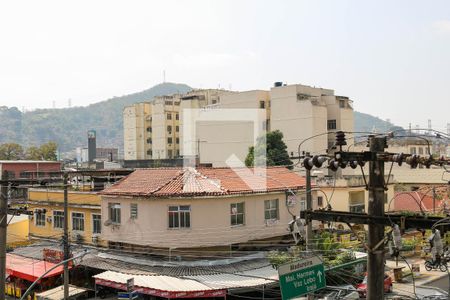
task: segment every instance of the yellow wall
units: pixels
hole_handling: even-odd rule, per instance
[[[69,192],[68,196],[69,208],[68,206],[69,224],[69,236],[73,242],[77,242],[76,234],[82,235],[82,243],[92,244],[93,230],[93,222],[92,215],[95,214],[101,215],[101,208],[100,203],[101,199],[96,193],[82,192]],[[45,220],[45,226],[36,226],[36,215],[34,215],[32,220],[29,223],[29,228],[30,236],[33,236],[47,238],[60,238],[63,233],[63,228],[54,228],[53,211],[63,211],[63,191],[61,190],[52,191],[32,189],[29,192],[29,209],[33,211],[36,209],[46,209]],[[72,214],[73,212],[82,213],[84,214],[84,231],[73,231]]]
[[[7,244],[9,244],[21,242],[26,241],[28,240],[29,230],[29,221],[30,220],[26,219],[19,222],[9,224],[7,228]]]

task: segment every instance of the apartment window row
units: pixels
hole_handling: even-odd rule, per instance
[[[172,137],[168,137],[167,139],[167,143],[170,144],[174,143],[173,142],[173,138]],[[175,137],[176,144],[179,144],[180,143],[180,139],[177,137],[176,139]]]
[[[327,126],[328,130],[332,130],[337,129],[337,126],[335,118],[334,120],[328,120],[327,122]]]
[[[168,120],[172,120],[172,113],[167,113],[166,118]],[[175,119],[178,120],[179,120],[179,115],[177,112],[175,115]]]
[[[172,229],[189,228],[191,227],[191,205],[172,205],[168,207],[168,228]],[[230,226],[238,226],[245,225],[245,202],[230,203]],[[279,199],[264,200],[264,218],[266,221],[273,220],[279,220]],[[120,224],[121,214],[121,204],[117,203],[109,203],[109,220],[114,224]],[[130,218],[134,219],[138,217],[138,204],[130,204]]]
[[[85,231],[85,214],[78,212],[71,212],[72,222],[72,231]],[[64,229],[64,211],[53,211],[52,221],[54,229]],[[92,233],[101,233],[101,214],[92,214]],[[46,213],[36,213],[35,216],[35,225],[41,227],[46,226]]]

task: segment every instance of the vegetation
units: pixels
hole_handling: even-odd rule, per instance
[[[0,106],[0,143],[17,143],[25,147],[42,144],[54,140],[60,147],[60,152],[66,152],[87,144],[87,131],[93,129],[97,131],[97,143],[105,147],[112,146],[121,148],[123,144],[123,122],[122,113],[124,107],[138,102],[151,101],[155,96],[188,92],[192,88],[184,84],[164,83],[140,92],[113,98],[83,107],[76,107],[60,109],[39,109],[23,113],[15,107]],[[393,125],[370,115],[354,112],[355,131],[385,131],[393,127]],[[275,165],[276,159],[268,161],[269,165]],[[277,157],[277,153],[272,154]]]
[[[249,151],[245,160],[246,166],[265,166],[263,165],[272,166],[289,166],[289,168],[292,168],[292,162],[289,158],[289,155],[287,151],[287,147],[283,140],[283,135],[281,131],[278,130],[270,132],[267,132],[265,136],[257,138],[256,148],[253,146],[249,147]]]
[[[16,143],[6,143],[0,145],[0,160],[20,160],[25,159],[32,160],[36,160],[57,161],[57,156],[56,154],[58,146],[55,142],[50,141],[50,142],[43,144],[39,147],[31,146],[24,151],[24,148],[20,145]]]
[[[122,113],[124,107],[138,102],[151,101],[155,96],[178,93],[185,93],[192,89],[188,86],[183,84],[163,83],[141,92],[113,98],[84,107],[76,107],[60,109],[40,109],[23,113],[16,108],[0,107],[0,143],[8,143],[13,142],[18,143],[25,147],[33,145],[40,145],[54,140],[60,147],[60,151],[66,152],[87,144],[87,131],[93,129],[97,131],[97,145],[123,147],[123,120]]]

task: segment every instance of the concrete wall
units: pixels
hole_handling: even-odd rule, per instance
[[[292,220],[285,203],[286,197],[284,193],[225,197],[175,198],[168,199],[150,198],[152,199],[138,198],[112,197],[102,196],[102,211],[107,212],[109,203],[121,203],[121,226],[113,225],[103,228],[102,239],[112,241],[157,247],[172,248],[200,247],[226,245],[258,239],[284,235],[287,233],[287,223]],[[172,205],[191,205],[191,227],[182,229],[168,229],[168,207]],[[230,226],[230,203],[245,202],[245,226]],[[279,220],[269,224],[264,221],[264,200],[279,199]],[[138,203],[138,219],[130,219],[130,203]],[[297,214],[301,205],[298,201],[295,206],[291,207],[291,211]],[[108,213],[103,213],[102,218],[103,222],[108,221]]]

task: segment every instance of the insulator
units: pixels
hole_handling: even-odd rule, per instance
[[[336,134],[336,141],[335,145],[340,146],[342,146],[347,145],[345,135],[346,134],[342,131],[337,131]]]
[[[308,170],[311,170],[314,165],[313,164],[313,159],[310,157],[306,157],[305,159],[304,157],[303,163],[304,167]]]
[[[319,156],[317,155],[313,157],[312,160],[313,165],[318,168],[321,168],[323,164],[327,159],[327,158],[323,156]]]
[[[406,158],[406,163],[410,165],[412,169],[413,168],[417,168],[419,162],[419,158],[416,154],[412,155]]]
[[[358,160],[358,165],[362,167],[366,166],[365,165],[365,162],[360,160],[359,162]]]
[[[397,164],[400,166],[401,166],[403,162],[404,158],[404,154],[402,153],[398,154],[394,154],[392,158],[393,162],[399,163]]]
[[[343,169],[346,168],[347,164],[347,162],[342,161],[340,162],[339,163],[339,167]]]
[[[329,162],[328,169],[330,169],[332,171],[336,172],[338,170],[339,166],[339,162],[338,162],[333,159],[332,158]]]
[[[352,169],[356,169],[358,166],[359,165],[357,161],[350,161],[349,164]]]
[[[402,243],[401,232],[399,227],[396,223],[393,227],[392,235],[393,239],[394,246],[399,250],[403,249],[402,248]]]

